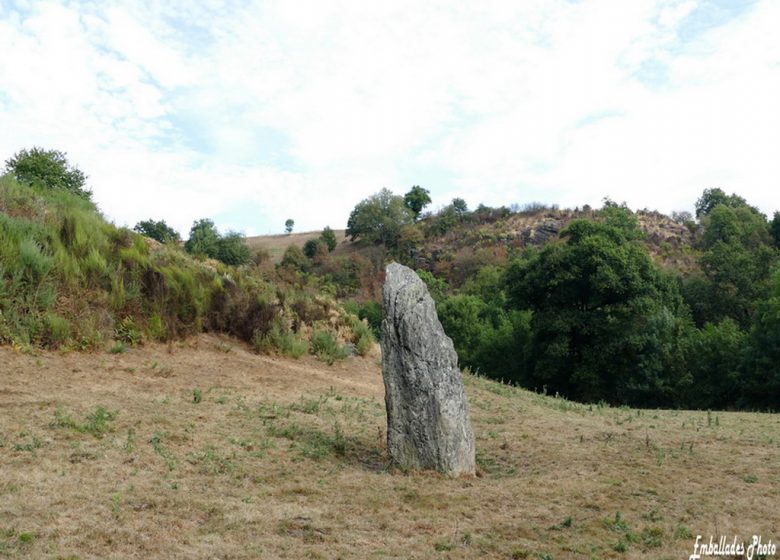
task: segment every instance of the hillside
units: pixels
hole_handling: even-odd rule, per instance
[[[235,267],[199,254],[188,254],[176,243],[159,243],[130,230],[108,223],[89,199],[61,189],[21,184],[9,174],[0,176],[0,343],[25,348],[46,347],[63,351],[108,349],[120,353],[128,347],[148,341],[171,341],[205,331],[229,334],[252,343],[258,352],[278,352],[297,356],[310,351],[331,359],[348,351],[341,343],[356,344],[358,353],[374,340],[364,325],[344,311],[332,297],[304,281],[255,266],[254,262]]]
[[[471,219],[456,223],[445,233],[436,232],[436,215],[421,219],[417,226],[427,234],[415,245],[414,267],[426,270],[457,284],[486,264],[505,261],[508,253],[530,246],[542,246],[548,242],[559,238],[559,234],[573,219],[597,219],[598,211],[562,209],[541,207],[527,211],[498,213],[481,218],[475,213]],[[663,267],[686,274],[697,268],[694,230],[658,212],[644,210],[636,213],[640,227],[645,235],[643,242],[656,262]],[[307,241],[319,238],[319,231],[301,233],[247,237],[246,242],[251,248],[268,250],[272,263],[278,263],[287,247],[291,245],[302,247]],[[345,230],[335,230],[338,244],[332,255],[336,257],[352,254],[365,255],[375,250],[370,244],[349,241],[345,236]]]
[[[448,479],[432,473],[403,473],[388,468],[384,439],[385,422],[381,374],[375,358],[352,358],[329,367],[309,357],[297,361],[257,355],[239,341],[213,335],[201,335],[168,346],[154,343],[116,355],[48,352],[24,353],[0,346],[3,380],[0,403],[0,556],[7,558],[466,558],[688,558],[697,534],[749,540],[754,534],[775,542],[780,532],[780,421],[776,415],[650,410],[581,405],[465,375],[466,389],[477,439],[479,477],[472,479]]]
[[[271,262],[278,263],[281,259],[286,248],[291,245],[295,245],[302,248],[308,240],[316,240],[320,235],[321,231],[299,232],[298,233],[257,236],[253,236],[245,238],[247,244],[252,250],[265,249],[269,254]],[[345,230],[333,230],[338,244],[335,253],[340,254],[348,251],[345,241]]]

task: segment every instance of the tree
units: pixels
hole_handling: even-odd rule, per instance
[[[727,318],[718,323],[708,323],[700,330],[693,330],[687,363],[692,377],[692,381],[685,405],[701,409],[721,409],[734,406],[741,391],[741,367],[745,338],[745,334],[732,319]]]
[[[777,254],[771,246],[771,239],[765,219],[759,212],[744,202],[736,206],[718,204],[700,219],[705,231],[702,239],[704,251],[699,261],[704,277],[692,277],[686,280],[684,286],[686,301],[692,309],[696,323],[700,327],[709,322],[717,323],[729,316],[743,329],[747,329],[750,325],[755,301],[764,298],[767,289],[770,267]]]
[[[743,378],[743,405],[766,407],[776,412],[780,406],[780,350],[780,266],[775,266],[770,279],[770,288],[766,297],[757,303],[752,327],[748,339]]]
[[[293,219],[287,219],[285,223],[285,230],[287,234],[289,234],[293,231],[294,225],[295,223]]]
[[[234,232],[229,232],[217,240],[215,258],[223,263],[236,266],[248,263],[252,258],[252,254],[243,237],[240,233]]]
[[[395,195],[386,188],[357,204],[351,213],[347,225],[346,234],[353,240],[361,238],[374,243],[381,243],[388,247],[395,247],[402,227],[413,222],[414,214],[405,204],[403,197]]]
[[[328,252],[332,252],[337,246],[337,241],[336,236],[333,230],[327,225],[323,230],[320,236],[320,240],[327,246]]]
[[[684,225],[688,223],[693,221],[693,215],[688,211],[682,210],[684,211],[673,211],[671,215],[672,220],[677,223]]]
[[[422,188],[418,185],[414,185],[411,190],[404,195],[404,205],[414,213],[414,219],[417,220],[424,207],[431,203],[430,192],[426,189]]]
[[[324,242],[320,239],[310,239],[304,244],[303,248],[303,252],[308,258],[312,259],[320,253],[327,251],[327,247]]]
[[[775,211],[773,218],[769,223],[769,232],[772,238],[774,244],[776,248],[780,249],[780,212]]]
[[[178,232],[166,224],[164,220],[157,221],[150,219],[138,222],[133,229],[137,232],[161,243],[180,243],[180,236]]]
[[[528,364],[527,384],[581,400],[623,402],[655,406],[672,404],[680,384],[684,382],[679,334],[685,327],[684,309],[675,283],[656,268],[646,250],[636,239],[641,233],[624,219],[611,224],[609,219],[604,222],[574,220],[560,233],[565,243],[548,244],[540,251],[528,251],[523,258],[512,263],[507,270],[506,290],[509,308],[532,311],[533,342]]]
[[[704,189],[702,196],[696,201],[695,208],[696,217],[700,219],[704,216],[708,215],[716,206],[723,205],[732,208],[744,207],[748,208],[757,214],[760,214],[757,208],[752,206],[748,205],[746,200],[742,197],[735,194],[728,195],[720,188]]]
[[[216,258],[218,250],[218,244],[220,236],[212,220],[203,218],[194,222],[189,234],[189,238],[185,243],[185,250],[191,254],[205,256],[211,258]]]
[[[68,162],[65,153],[57,150],[48,150],[38,147],[34,147],[29,150],[23,149],[5,162],[6,170],[14,175],[17,181],[30,185],[54,189],[61,189],[66,190],[88,200],[91,198],[91,192],[84,188],[87,177],[83,172]]]
[[[455,213],[458,218],[462,218],[468,213],[468,209],[467,204],[465,200],[461,198],[454,198],[452,201],[452,207]]]

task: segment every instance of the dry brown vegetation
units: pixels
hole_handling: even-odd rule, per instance
[[[242,343],[208,334],[169,347],[152,344],[120,354],[26,354],[5,346],[0,351],[0,558],[607,558],[688,558],[697,534],[780,539],[780,415],[641,410],[582,405],[509,387],[466,374],[465,378],[477,440],[479,478],[449,479],[433,473],[404,473],[387,467],[383,390],[377,358],[353,358],[328,366],[308,356],[297,361],[252,354]]]

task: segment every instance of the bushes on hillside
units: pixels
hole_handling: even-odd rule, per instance
[[[169,340],[206,330],[227,333],[249,342],[265,340],[264,351],[276,351],[295,356],[307,351],[309,329],[328,330],[334,317],[341,317],[337,327],[348,334],[351,323],[332,301],[320,298],[315,301],[307,292],[318,288],[317,282],[310,288],[307,278],[287,287],[278,278],[274,284],[253,268],[205,265],[175,247],[163,245],[150,247],[140,235],[104,222],[89,201],[63,190],[42,190],[24,186],[7,174],[0,181],[0,343],[72,349],[97,349],[113,338],[121,348],[148,340]],[[217,247],[230,248],[244,244],[240,237],[228,234]],[[344,335],[358,343],[364,330],[357,327],[354,333]],[[224,262],[234,261],[228,252],[222,254]]]
[[[236,232],[229,232],[223,236],[219,232],[211,219],[201,219],[194,222],[188,239],[185,243],[184,247],[187,252],[196,256],[202,256],[218,260],[226,264],[235,266],[249,263],[252,259],[252,253],[246,244],[242,235]]]
[[[31,150],[23,149],[10,158],[5,163],[7,172],[12,174],[20,183],[36,187],[65,190],[87,200],[91,199],[91,192],[85,188],[87,176],[80,170],[68,162],[65,153],[55,150],[47,150],[34,146]]]

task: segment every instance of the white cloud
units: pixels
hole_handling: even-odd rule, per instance
[[[717,186],[736,191],[768,211],[776,209],[772,194],[779,173],[780,115],[775,106],[780,93],[780,41],[772,26],[780,17],[780,4],[762,0],[731,19],[684,40],[682,31],[707,5],[705,0],[611,0],[453,3],[441,1],[374,2],[370,1],[233,3],[216,1],[205,3],[32,3],[21,12],[4,4],[0,20],[0,84],[0,150],[5,158],[24,146],[41,145],[63,149],[90,177],[98,204],[111,219],[131,225],[147,217],[164,218],[185,234],[194,219],[220,215],[219,227],[255,232],[280,231],[285,218],[294,217],[297,230],[343,226],[354,203],[385,186],[402,191],[417,183],[414,171],[428,178],[437,205],[461,195],[472,205],[541,200],[565,205],[598,204],[605,194],[636,207],[656,207],[664,211],[691,206],[704,187]]]

